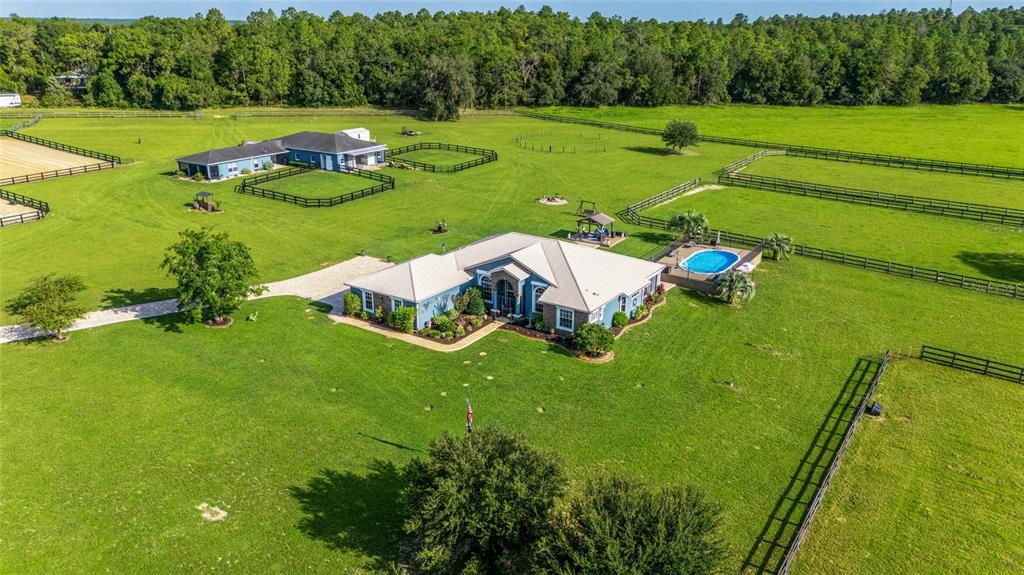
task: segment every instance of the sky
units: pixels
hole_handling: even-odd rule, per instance
[[[546,4],[557,10],[584,18],[596,10],[606,15],[664,20],[729,20],[739,11],[753,18],[784,14],[829,15],[837,12],[844,14],[866,14],[895,9],[947,8],[950,0],[644,0],[550,0],[546,2],[486,0],[345,0],[337,1],[285,0],[179,0],[172,2],[141,2],[137,0],[0,0],[0,13],[7,15],[13,13],[27,17],[56,17],[128,19],[151,15],[166,17],[186,17],[205,12],[211,7],[218,7],[228,19],[242,20],[251,12],[261,8],[273,8],[276,12],[289,6],[326,16],[337,10],[347,14],[357,12],[371,15],[379,11],[415,12],[422,8],[434,11],[493,10],[503,6],[513,8],[521,4],[533,11]],[[970,6],[976,9],[1010,6],[1012,1],[976,1],[952,0],[952,7],[957,13]]]

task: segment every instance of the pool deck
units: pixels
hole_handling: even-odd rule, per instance
[[[667,270],[662,275],[662,280],[669,283],[707,293],[713,293],[715,289],[714,277],[719,274],[704,274],[687,271],[679,268],[679,263],[684,261],[693,254],[700,251],[715,249],[731,252],[738,255],[739,259],[732,267],[737,267],[745,263],[752,263],[755,267],[760,264],[762,253],[759,247],[751,250],[722,246],[715,246],[703,244],[695,244],[688,247],[684,245],[676,248],[657,261],[667,266]]]

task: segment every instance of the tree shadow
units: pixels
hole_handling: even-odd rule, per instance
[[[1012,253],[977,252],[960,252],[956,257],[962,262],[990,277],[1011,282],[1024,282],[1024,254]]]
[[[307,536],[320,541],[333,549],[359,552],[373,558],[377,569],[383,569],[401,559],[402,520],[399,500],[405,481],[400,471],[394,463],[374,460],[367,475],[325,469],[302,486],[290,487],[291,495],[298,503],[305,516],[296,527]]]
[[[821,483],[859,409],[860,403],[879,365],[876,357],[865,357],[857,361],[798,465],[791,476],[788,485],[778,500],[744,561],[742,573],[777,573],[788,549],[795,539],[800,526]]]
[[[679,239],[679,235],[667,232],[636,231],[630,234],[630,237],[635,238],[648,243],[666,246]]]
[[[671,156],[678,155],[672,150],[664,147],[644,146],[628,146],[623,149],[630,151],[660,156]]]
[[[193,322],[183,311],[170,314],[156,316],[142,319],[143,324],[150,326],[155,326],[160,328],[169,333],[183,333],[182,325]]]
[[[110,307],[122,307],[170,299],[174,298],[176,294],[174,288],[146,288],[141,290],[129,289],[112,289],[106,292],[102,298],[102,302]]]

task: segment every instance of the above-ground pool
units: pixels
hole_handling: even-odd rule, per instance
[[[679,264],[680,268],[689,272],[705,274],[713,274],[722,272],[733,266],[739,259],[739,254],[724,250],[712,249],[710,250],[703,250],[693,253],[685,260]]]

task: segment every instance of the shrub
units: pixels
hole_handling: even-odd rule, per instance
[[[441,315],[434,316],[431,321],[433,327],[443,332],[449,332],[454,331],[454,327],[455,323],[449,315],[445,314],[439,314]]]
[[[184,178],[185,176],[185,172],[181,170],[179,170],[175,172],[175,176],[179,178]]]
[[[369,312],[365,311],[361,311],[357,314],[359,318],[365,321],[367,321],[371,318]]]
[[[578,349],[584,353],[591,356],[597,356],[606,353],[612,349],[615,340],[613,333],[602,325],[594,323],[586,323],[579,327],[575,335],[575,344]]]
[[[612,323],[613,327],[621,328],[626,326],[630,319],[627,313],[623,311],[616,311],[613,315],[612,319]]]
[[[573,497],[553,519],[550,532],[542,539],[534,566],[541,573],[655,573],[669,575],[704,575],[718,572],[724,553],[724,547],[718,535],[719,509],[693,488],[684,489],[676,487],[655,490],[624,479],[605,479],[590,482],[579,496]]]
[[[362,310],[362,298],[351,291],[345,291],[343,304],[344,314],[352,316],[358,315]]]
[[[388,325],[406,333],[413,333],[415,328],[416,312],[416,308],[412,307],[400,307],[389,313],[387,321]]]
[[[192,180],[199,182],[201,182],[205,180],[204,176],[201,172],[197,172],[192,176]]]
[[[244,175],[248,175],[252,173],[252,171],[248,168],[244,168],[241,170],[241,174]]]
[[[534,330],[543,331],[545,328],[545,326],[543,318],[543,314],[539,313],[533,313],[531,320],[531,324]]]
[[[469,317],[469,323],[474,329],[478,328],[482,325],[484,320],[481,316],[474,315]]]
[[[645,317],[648,313],[648,307],[646,303],[641,305],[634,309],[632,317],[636,320],[639,320]]]
[[[435,329],[431,329],[427,331],[427,336],[435,339],[440,338],[441,334],[440,330]]]
[[[267,161],[263,163],[262,167],[264,170],[268,170],[272,169],[273,165],[272,161]]]
[[[748,274],[735,269],[731,269],[720,275],[716,280],[717,284],[715,293],[717,297],[733,305],[738,306],[749,301],[754,297],[756,289],[754,283]]]
[[[492,428],[480,428],[458,439],[446,433],[431,444],[427,459],[415,459],[403,471],[407,486],[402,493],[402,505],[405,517],[404,528],[416,545],[415,556],[417,566],[424,572],[463,573],[528,573],[535,545],[547,526],[549,513],[565,485],[564,476],[557,459],[532,448],[520,436]]]
[[[464,327],[462,325],[456,324],[455,323],[453,331],[456,337],[457,336],[461,336],[465,335],[466,331]]]
[[[469,305],[470,297],[469,291],[455,295],[452,299],[453,311],[456,317],[464,313]]]
[[[466,292],[469,296],[468,303],[465,309],[465,313],[476,316],[481,316],[486,314],[487,312],[481,291],[477,287],[472,287]]]

